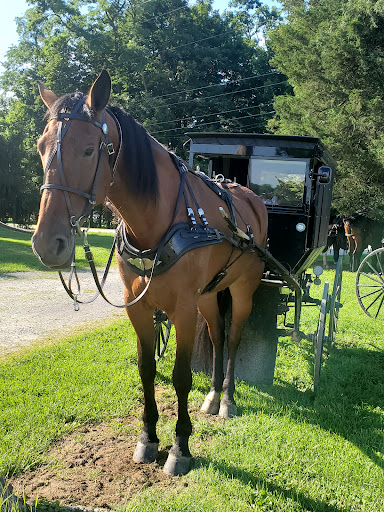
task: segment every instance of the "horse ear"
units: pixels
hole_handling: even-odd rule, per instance
[[[87,102],[88,106],[95,112],[101,112],[107,106],[109,99],[111,91],[111,80],[110,76],[106,70],[103,70],[99,76],[92,85],[88,95]]]
[[[37,82],[37,83],[39,90],[40,95],[45,105],[49,108],[50,108],[53,103],[57,100],[57,96],[51,91],[44,86],[41,82]]]

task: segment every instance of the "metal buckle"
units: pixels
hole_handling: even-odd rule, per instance
[[[113,155],[115,152],[114,147],[112,142],[108,144],[106,144],[106,146],[108,153],[109,156]]]

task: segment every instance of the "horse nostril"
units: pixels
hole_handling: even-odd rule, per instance
[[[67,250],[68,244],[67,238],[59,237],[56,240],[57,244],[57,248],[56,255],[58,256]]]

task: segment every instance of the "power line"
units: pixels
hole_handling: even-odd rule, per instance
[[[155,107],[157,108],[169,108],[169,107],[185,103],[189,103],[194,100],[203,100],[220,97],[227,95],[231,95],[236,94],[243,92],[251,91],[283,84],[288,82],[288,80],[285,80],[280,82],[254,87],[245,89],[241,89],[237,91],[230,91],[230,92],[213,95],[206,96],[201,98],[193,98],[186,100],[184,100],[170,104],[166,105],[161,105]]]
[[[167,11],[163,13],[156,14],[146,19],[145,21],[148,21],[155,18],[159,18],[159,17],[167,15],[172,13],[186,8],[190,6],[186,5],[185,5],[168,11]]]
[[[186,127],[182,127],[164,130],[160,131],[156,131],[151,133],[152,135],[166,133],[172,131],[177,131],[182,130],[199,128],[203,126],[206,126],[218,123],[222,123],[237,120],[248,118],[252,118],[273,114],[277,112],[275,111],[271,111],[264,113],[251,115],[236,117],[228,119],[214,121],[212,122],[202,123],[193,127],[190,128]]]
[[[203,38],[187,43],[182,44],[177,46],[174,46],[169,48],[165,48],[166,51],[177,49],[182,47],[189,46],[193,44],[196,44],[200,42],[225,35],[231,32],[234,33],[233,29],[226,31],[219,34],[214,34],[214,35]]]
[[[278,71],[275,71],[271,72],[259,75],[253,75],[253,76],[225,82],[204,86],[198,88],[188,89],[183,90],[165,94],[164,95],[154,96],[153,99],[156,99],[170,96],[183,93],[187,93],[194,92],[194,91],[206,89],[214,87],[219,87],[228,85],[248,80],[255,78],[260,78],[271,75],[277,74],[281,74],[282,73]]]
[[[149,123],[152,125],[159,125],[182,121],[192,121],[197,119],[215,115],[225,114],[233,112],[238,112],[245,109],[253,109],[255,108],[271,106],[272,105],[271,103],[267,104],[263,103],[258,105],[252,106],[245,106],[242,108],[232,109],[230,110],[204,114],[205,115],[191,116],[185,117],[183,118],[166,121],[155,123]]]

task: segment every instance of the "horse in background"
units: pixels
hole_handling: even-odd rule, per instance
[[[350,260],[350,270],[353,272],[357,271],[360,264],[363,251],[370,245],[373,250],[382,247],[383,235],[383,228],[382,224],[359,213],[357,213],[344,219],[344,225],[345,233],[348,245]]]
[[[329,226],[328,230],[327,243],[326,247],[323,252],[323,264],[324,268],[329,268],[327,261],[327,252],[329,248],[333,246],[333,256],[334,264],[336,265],[338,261],[340,253],[340,250],[348,250],[348,242],[345,234],[344,225],[344,220],[342,216],[335,214],[331,214]]]

